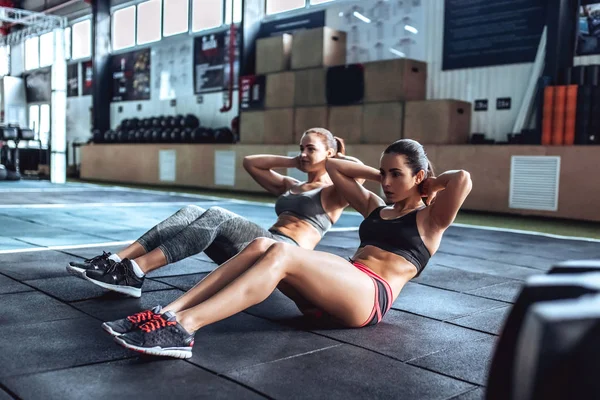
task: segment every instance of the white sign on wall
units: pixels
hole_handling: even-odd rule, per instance
[[[347,63],[359,63],[406,57],[412,59],[425,61],[424,14],[422,0],[363,0],[361,1],[333,3],[326,11],[326,26],[347,32]]]
[[[193,95],[193,41],[189,37],[178,41],[169,40],[153,45],[151,53],[152,77],[152,91],[154,99],[158,94],[158,99],[163,100],[167,100],[187,95]]]
[[[235,169],[236,151],[215,151],[214,164],[215,178],[214,176],[215,185],[228,186],[235,186]]]
[[[161,181],[174,182],[176,179],[176,150],[159,150],[159,180]]]

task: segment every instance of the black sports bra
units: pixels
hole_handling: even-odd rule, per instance
[[[403,257],[414,265],[417,269],[417,276],[419,276],[431,257],[430,253],[423,242],[418,231],[416,220],[417,212],[420,210],[415,210],[401,217],[390,220],[381,219],[380,211],[387,206],[380,206],[371,212],[371,213],[361,224],[359,228],[360,248],[369,245],[394,253]]]

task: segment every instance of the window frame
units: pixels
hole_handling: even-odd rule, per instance
[[[42,35],[35,35],[37,36],[32,36],[25,39],[23,43],[23,55],[24,59],[23,68],[24,71],[33,71],[39,69],[40,69],[40,36]],[[28,56],[27,45],[28,41],[32,40],[34,39],[38,40],[37,41],[37,62],[36,66],[32,67],[28,67]]]
[[[135,21],[136,28],[135,33],[135,40],[136,44],[133,46],[117,50],[111,48],[110,54],[120,54],[146,48],[158,43],[167,38],[178,37],[185,34],[192,38],[197,36],[209,34],[222,31],[230,27],[226,22],[227,1],[231,1],[232,9],[234,9],[236,0],[222,0],[222,23],[217,27],[193,31],[193,0],[187,0],[188,6],[188,30],[180,33],[168,36],[164,36],[163,32],[164,28],[165,4],[165,0],[160,0],[161,4],[161,16],[160,39],[152,42],[138,44],[137,25],[139,14],[137,7],[141,4],[152,0],[132,0],[110,8],[111,16],[111,35],[110,42],[112,48],[112,15],[120,9],[132,6],[136,6]],[[234,24],[239,25],[239,22],[234,22]],[[81,22],[80,19],[75,22]],[[297,9],[292,11],[298,11]]]
[[[263,7],[264,5],[265,15],[262,21],[271,21],[294,16],[299,15],[305,14],[312,11],[320,9],[325,8],[335,3],[340,3],[348,0],[333,0],[318,4],[310,4],[310,0],[305,0],[305,6],[280,12],[271,14],[266,14],[267,6],[268,1],[278,1],[276,0],[264,0]]]
[[[187,8],[188,12],[187,30],[180,32],[168,35],[168,36],[164,34],[165,23],[164,19],[166,14],[165,11],[165,0],[162,0],[162,8],[161,31],[161,40],[168,38],[176,37],[185,34],[191,34],[192,25],[192,12],[193,14],[192,5],[192,0],[187,0]]]
[[[70,56],[71,56],[69,60],[74,61],[82,61],[87,60],[92,58],[93,50],[93,40],[92,35],[93,37],[92,26],[92,17],[87,16],[80,19],[74,20],[69,26],[71,29],[71,47]],[[88,20],[90,21],[90,29],[89,33],[90,37],[90,54],[86,56],[74,57],[73,52],[73,27],[78,24]]]
[[[137,46],[137,21],[138,17],[137,10],[137,4],[129,4],[122,7],[121,6],[111,9],[110,18],[110,47],[112,51],[117,52],[129,51],[131,49]],[[114,20],[115,14],[118,12],[129,8],[133,8],[134,13],[133,24],[133,44],[129,46],[123,47],[116,49],[114,47]]]
[[[163,31],[164,21],[163,22],[164,14],[164,6],[165,0],[144,0],[135,3],[136,10],[135,17],[135,43],[133,47],[139,47],[148,46],[154,43],[159,42],[164,39]],[[139,7],[141,5],[153,1],[160,1],[160,16],[159,20],[160,25],[159,34],[159,39],[143,43],[139,43],[138,34]],[[111,31],[111,41],[112,39],[112,29]]]

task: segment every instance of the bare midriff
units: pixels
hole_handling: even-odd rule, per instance
[[[272,227],[281,233],[291,238],[297,242],[300,247],[307,249],[314,249],[321,239],[321,235],[317,229],[307,222],[295,216],[285,213],[283,213],[279,216],[277,222]]]
[[[395,299],[398,295],[406,283],[416,275],[417,271],[415,266],[403,257],[393,253],[383,250],[371,245],[368,245],[357,250],[352,258],[353,261],[360,263],[366,266],[383,279],[390,285]]]

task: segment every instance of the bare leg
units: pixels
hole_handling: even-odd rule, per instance
[[[206,300],[225,287],[237,278],[256,262],[275,241],[267,238],[259,238],[250,243],[245,249],[213,271],[186,293],[170,304],[163,308],[163,312],[170,311],[177,312],[194,306]]]
[[[146,274],[150,272],[168,264],[166,257],[163,252],[160,248],[156,248],[148,253],[133,259],[138,265],[142,271]]]
[[[372,310],[375,291],[371,278],[354,267],[343,258],[327,253],[307,250],[283,243],[276,243],[250,268],[236,279],[209,299],[193,307],[177,313],[177,319],[188,332],[194,332],[202,327],[224,319],[264,300],[274,291],[280,281],[284,280],[295,289],[307,300],[350,326],[360,326],[368,317]]]
[[[134,259],[142,256],[147,253],[143,246],[136,241],[124,249],[118,252],[117,255],[122,259],[128,258],[129,259]]]

